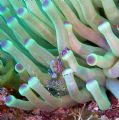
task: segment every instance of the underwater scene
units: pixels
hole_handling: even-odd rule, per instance
[[[119,120],[119,53],[119,0],[0,0],[0,120]]]

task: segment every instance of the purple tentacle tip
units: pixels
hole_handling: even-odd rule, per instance
[[[105,21],[100,21],[99,26],[103,24],[104,24]]]
[[[49,4],[49,0],[44,0],[42,5],[45,6],[47,6]]]
[[[7,41],[2,41],[0,44],[2,48],[6,47],[7,43]]]
[[[90,79],[92,80],[87,80],[87,84],[91,84],[94,80]]]
[[[22,70],[23,69],[23,65],[19,63],[17,65],[16,63],[16,67],[18,70]]]
[[[5,9],[5,7],[1,6],[0,5],[0,10],[2,13]]]
[[[24,41],[24,45],[27,45],[30,40],[30,38],[26,38]]]
[[[86,60],[88,64],[93,64],[95,62],[95,58],[92,56],[88,56],[88,58]]]
[[[29,76],[28,82],[31,82],[33,80],[33,76],[31,76],[30,78]]]
[[[7,19],[7,23],[9,23],[13,21],[14,19],[15,18],[11,16]]]
[[[64,48],[61,53],[62,58],[70,49],[68,48]]]
[[[66,25],[71,24],[67,21],[64,21],[65,26]]]
[[[28,86],[26,84],[22,84],[20,87],[20,89],[24,89]]]
[[[7,103],[12,101],[12,96],[10,95],[5,98],[5,102],[7,102]]]
[[[24,9],[23,8],[19,8],[17,11],[18,14],[22,14],[24,11]]]

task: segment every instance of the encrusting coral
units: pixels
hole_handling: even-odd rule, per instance
[[[78,103],[83,103],[95,100],[97,104],[101,110],[105,110],[109,109],[111,104],[106,93],[107,89],[119,100],[119,79],[118,81],[119,73],[119,63],[118,59],[119,55],[119,50],[118,46],[119,42],[119,26],[117,25],[119,22],[119,18],[118,1],[114,0],[66,0],[5,0],[7,1],[0,0],[0,47],[0,86],[13,89],[13,91],[17,91],[17,95],[13,93],[12,95],[5,96],[5,104],[10,107],[13,107],[26,110],[32,110],[39,107],[43,111],[47,111],[49,112],[61,107],[67,107],[75,105]],[[23,95],[23,99],[18,97]]]

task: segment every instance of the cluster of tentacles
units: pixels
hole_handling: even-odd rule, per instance
[[[95,100],[101,110],[107,110],[110,106],[110,102],[106,93],[107,89],[119,100],[119,63],[118,59],[119,55],[119,30],[118,24],[119,22],[119,5],[118,0],[0,0],[0,72],[0,86],[3,87],[10,88],[17,92],[17,96],[13,91],[9,96],[5,96],[5,104],[10,107],[15,107],[20,109],[29,110],[39,108],[43,111],[52,111],[60,107],[65,107],[72,106],[78,103],[84,103],[93,100]]]

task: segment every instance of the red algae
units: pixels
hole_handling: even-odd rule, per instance
[[[0,120],[8,120],[6,119],[15,120],[79,120],[77,119],[82,118],[82,120],[89,120],[116,120],[116,118],[119,118],[119,104],[116,98],[110,93],[108,93],[109,98],[111,102],[111,106],[108,110],[104,111],[101,111],[98,107],[96,103],[96,102],[93,101],[85,104],[79,104],[73,107],[67,108],[60,108],[50,113],[46,112],[41,112],[41,110],[40,109],[36,109],[32,111],[28,111],[20,110],[13,108],[9,108],[4,105],[0,105]]]

